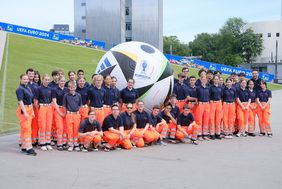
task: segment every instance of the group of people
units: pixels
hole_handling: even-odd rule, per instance
[[[134,87],[135,80],[131,78],[127,80],[127,87],[121,90],[117,89],[117,77],[109,75],[104,76],[97,74],[93,74],[91,84],[86,81],[83,70],[69,71],[67,81],[63,70],[54,70],[51,75],[45,74],[41,77],[38,71],[30,69],[20,76],[20,84],[16,91],[18,102],[17,113],[20,125],[20,139],[19,143],[22,152],[28,155],[37,155],[33,147],[38,146],[44,151],[52,150],[54,145],[59,152],[65,150],[72,151],[97,151],[101,149],[108,151],[121,148],[129,150],[134,147],[140,148],[154,144],[164,145],[168,142],[173,143],[189,143],[197,145],[197,140],[231,139],[235,133],[236,137],[245,136],[255,136],[255,119],[258,114],[259,121],[260,135],[273,136],[269,121],[270,111],[271,91],[267,89],[267,83],[258,78],[258,70],[253,70],[253,78],[247,81],[243,72],[238,74],[234,73],[224,82],[220,72],[203,69],[199,70],[199,80],[194,76],[189,76],[189,68],[184,67],[175,82],[172,95],[161,105],[155,105],[150,113],[144,110],[145,103],[139,99],[138,91]]]

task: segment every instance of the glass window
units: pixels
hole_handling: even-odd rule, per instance
[[[86,3],[81,3],[81,6],[86,6]]]
[[[276,37],[280,37],[280,33],[276,33]]]
[[[130,13],[129,7],[125,7],[125,14],[127,17]]]
[[[129,22],[127,22],[126,25],[126,30],[128,31],[132,30],[132,24]]]
[[[268,32],[267,37],[271,37],[271,33],[269,33]]]
[[[130,37],[126,37],[126,42],[132,41],[132,38]]]
[[[86,19],[86,16],[82,16],[81,19],[84,20]]]

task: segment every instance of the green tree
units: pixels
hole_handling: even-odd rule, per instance
[[[164,53],[170,54],[170,45],[172,48],[172,54],[182,56],[189,56],[191,51],[190,50],[188,44],[183,43],[179,40],[177,36],[164,36],[163,43],[164,41]]]

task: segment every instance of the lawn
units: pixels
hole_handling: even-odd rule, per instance
[[[18,130],[18,120],[15,113],[17,102],[15,95],[15,91],[19,82],[19,75],[25,72],[26,69],[31,67],[36,70],[37,70],[42,74],[46,73],[50,74],[52,70],[59,68],[66,70],[64,71],[83,69],[86,73],[86,77],[89,81],[90,77],[94,72],[98,62],[105,52],[91,49],[63,44],[39,39],[22,36],[13,34],[9,34],[8,61],[7,74],[6,93],[4,113],[4,121],[0,123],[0,133],[4,133],[13,132]],[[282,89],[282,85],[269,84],[269,87],[273,90]],[[172,65],[175,75],[181,71],[181,67],[176,65]],[[0,95],[2,92],[3,69],[1,69],[0,76]],[[190,75],[197,75],[198,70],[194,69],[190,69]]]

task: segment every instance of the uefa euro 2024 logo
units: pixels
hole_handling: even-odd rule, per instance
[[[149,66],[148,62],[145,60],[144,60],[140,62],[138,68],[139,66],[138,70],[139,70],[138,72],[140,73],[137,73],[134,75],[140,78],[148,79],[152,78],[148,75]]]

